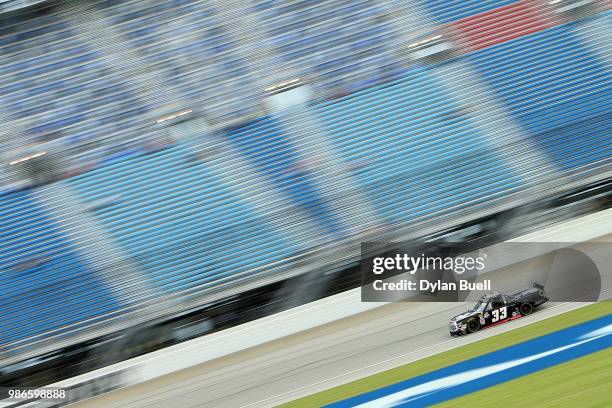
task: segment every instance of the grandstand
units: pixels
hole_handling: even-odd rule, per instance
[[[0,116],[4,125],[0,140],[0,255],[0,358],[8,364],[202,304],[221,293],[228,296],[325,268],[312,260],[319,258],[345,268],[355,261],[359,241],[381,237],[389,240],[416,237],[494,215],[513,206],[611,177],[612,139],[610,132],[610,59],[605,46],[607,2],[595,2],[593,13],[576,19],[557,15],[553,6],[543,1],[298,1],[175,1],[98,0],[41,3],[0,16]],[[43,149],[64,165],[52,178],[54,202],[47,201],[48,190],[16,173],[13,159]],[[266,106],[266,88],[280,79],[297,78],[312,91],[312,100],[284,112]],[[423,36],[424,28],[449,38],[454,50],[436,59],[411,57],[408,46]],[[177,106],[197,115],[198,124],[185,131],[177,125],[159,126],[160,113]],[[105,251],[79,246],[103,235]],[[592,37],[602,38],[586,42],[582,31],[588,26]],[[108,267],[110,254],[125,266]]]
[[[399,80],[366,90],[335,101],[316,106],[316,110],[344,161],[363,164],[354,169],[353,175],[387,223],[402,224],[446,209],[472,205],[485,198],[490,200],[516,190],[520,182],[503,164],[470,124],[470,120],[444,95],[444,91],[425,70],[416,70]]]
[[[222,281],[237,271],[261,268],[293,256],[298,246],[294,238],[272,229],[268,221],[254,216],[252,211],[213,175],[206,163],[195,166],[190,165],[187,148],[173,147],[160,152],[107,165],[71,179],[70,183],[85,201],[92,201],[109,194],[120,197],[116,204],[95,211],[103,225],[146,274],[159,292],[164,293]]]

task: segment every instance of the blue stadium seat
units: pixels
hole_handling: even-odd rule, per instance
[[[512,115],[523,125],[542,149],[546,152],[565,170],[571,170],[612,157],[612,140],[609,124],[612,102],[612,77],[602,61],[586,49],[570,30],[570,26],[562,25],[475,52],[468,56],[468,60],[477,67],[483,79],[490,84],[493,90],[508,106]]]
[[[54,331],[60,333],[70,325],[108,316],[121,308],[121,301],[115,298],[108,287],[92,268],[65,239],[61,231],[39,206],[31,192],[21,191],[0,195],[0,308],[2,315],[0,322],[0,344],[4,345]]]
[[[95,211],[97,216],[149,277],[151,285],[163,293],[192,289],[221,282],[239,274],[260,268],[293,255],[297,249],[297,245],[273,231],[266,221],[259,218],[209,171],[206,164],[192,165],[192,150],[179,146],[164,151],[126,160],[120,159],[108,165],[72,179],[71,183],[87,202],[107,196],[119,196],[117,203],[111,207]]]
[[[321,192],[317,190],[309,176],[301,167],[301,159],[299,155],[285,138],[274,119],[270,117],[266,117],[226,133],[226,135],[236,148],[244,154],[253,165],[269,177],[270,182],[286,194],[296,204],[314,218],[328,233],[335,234],[341,233],[342,229],[336,216],[326,202]]]
[[[520,180],[505,166],[466,118],[457,119],[445,118],[446,113],[456,108],[446,94],[427,73],[416,71],[392,83],[362,91],[346,98],[314,106],[314,111],[324,124],[329,138],[333,140],[343,160],[348,164],[358,166],[352,172],[365,194],[377,207],[381,215],[390,223],[403,223],[419,218],[500,198],[520,187]]]

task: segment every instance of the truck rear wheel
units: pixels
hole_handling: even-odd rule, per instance
[[[521,315],[525,316],[530,315],[533,311],[534,308],[532,304],[530,303],[524,303],[520,305],[519,310],[521,314]]]

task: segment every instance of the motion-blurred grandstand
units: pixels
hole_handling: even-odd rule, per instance
[[[91,369],[319,298],[357,285],[360,241],[409,239],[499,241],[536,227],[609,205],[612,148],[609,1],[348,0],[288,1],[261,0],[161,1],[140,0],[0,1],[0,184],[0,366],[2,384],[47,384]]]

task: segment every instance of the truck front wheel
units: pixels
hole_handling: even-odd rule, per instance
[[[481,327],[479,322],[475,319],[472,319],[467,322],[467,331],[470,333],[474,333],[480,330]]]

